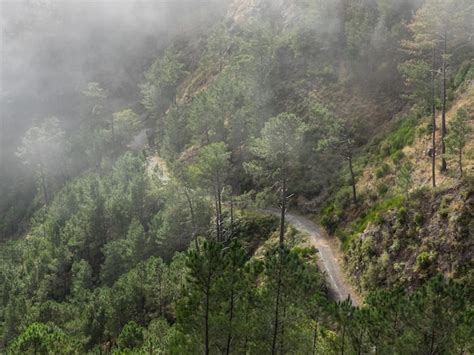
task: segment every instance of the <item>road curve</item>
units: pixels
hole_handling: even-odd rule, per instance
[[[310,243],[318,249],[319,255],[318,264],[321,270],[325,273],[332,298],[338,301],[345,300],[349,295],[354,306],[361,304],[361,300],[359,296],[351,285],[342,271],[340,266],[342,263],[342,254],[339,246],[335,238],[329,238],[322,228],[306,217],[297,214],[286,212],[286,221],[291,224],[300,231],[308,235]],[[278,217],[280,212],[276,210],[264,210]]]

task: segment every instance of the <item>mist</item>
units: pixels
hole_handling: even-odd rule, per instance
[[[465,0],[0,0],[0,353],[17,354],[372,354],[465,354],[474,350],[472,319],[474,187],[474,3]]]
[[[78,120],[77,111],[81,91],[88,82],[98,82],[111,93],[118,107],[132,104],[139,101],[137,85],[142,79],[142,73],[160,52],[173,41],[194,39],[216,19],[226,13],[227,2],[218,0],[148,1],[133,0],[119,1],[104,0],[98,1],[76,1],[33,0],[29,1],[1,1],[1,76],[0,80],[1,134],[1,160],[3,164],[17,148],[19,138],[34,121],[49,116],[57,116],[68,124]]]

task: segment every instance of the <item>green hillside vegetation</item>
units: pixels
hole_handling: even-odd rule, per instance
[[[65,118],[52,114],[27,128],[15,156],[22,165],[11,170],[23,179],[0,185],[6,199],[0,204],[0,352],[8,354],[372,354],[469,354],[474,352],[473,272],[474,186],[474,72],[472,34],[473,7],[469,1],[331,1],[234,1],[210,30],[184,35],[146,62],[140,82],[123,88],[129,104],[118,105],[120,94],[95,81],[83,85],[73,98],[80,104]],[[340,239],[345,272],[364,299],[358,306],[351,299],[334,301],[326,276],[317,266],[323,261],[306,236],[287,222],[287,209],[295,209],[319,222],[331,237]],[[278,208],[278,218],[268,213],[268,208]]]

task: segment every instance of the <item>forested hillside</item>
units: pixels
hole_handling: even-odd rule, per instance
[[[0,354],[74,354],[470,354],[474,352],[474,305],[474,5],[469,0],[228,0],[163,2],[127,1],[114,4],[106,1],[74,2],[26,1],[2,3],[2,47],[0,213]]]

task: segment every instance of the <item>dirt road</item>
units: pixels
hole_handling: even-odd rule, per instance
[[[339,244],[335,238],[329,238],[322,228],[313,222],[309,218],[293,213],[286,213],[286,221],[291,224],[297,229],[302,232],[308,234],[310,243],[318,249],[319,258],[318,263],[320,268],[326,275],[331,294],[334,299],[338,301],[346,299],[349,294],[353,304],[357,305],[361,304],[361,299],[349,282],[341,269],[342,261],[342,255]],[[266,212],[279,216],[279,211],[273,210],[266,210]]]

